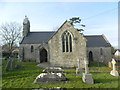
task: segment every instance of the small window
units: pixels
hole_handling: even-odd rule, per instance
[[[32,45],[31,47],[31,52],[33,52],[34,51],[34,47]]]

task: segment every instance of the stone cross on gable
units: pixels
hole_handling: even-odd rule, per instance
[[[27,15],[25,15],[25,18],[28,19]]]

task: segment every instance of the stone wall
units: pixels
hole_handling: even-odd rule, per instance
[[[84,63],[83,62],[84,58],[86,58],[86,39],[74,28],[68,23],[66,22],[55,34],[48,42],[49,47],[50,59],[50,63],[54,66],[69,67],[76,67],[77,65],[77,59],[80,59],[80,63],[81,67],[84,67]],[[62,52],[62,43],[61,36],[66,30],[70,32],[72,35],[72,52]]]
[[[91,47],[87,47],[87,56],[89,60],[89,52],[91,51],[93,54],[93,61],[102,62],[106,64],[107,62],[111,61],[112,56],[111,53],[111,47]],[[101,50],[100,49],[102,48],[102,56],[101,54]]]
[[[48,44],[46,43],[41,43],[37,49],[36,50],[36,62],[40,62],[40,56],[41,58],[40,53],[40,52],[43,48],[44,49],[47,51],[47,62],[49,62],[49,51]]]
[[[20,47],[20,51],[19,56],[20,54],[20,60],[23,61],[36,61],[36,57],[38,57],[38,54],[35,52],[37,51],[39,46],[41,45],[39,44],[21,44]],[[31,52],[31,46],[33,46],[33,52]],[[23,54],[24,54],[24,55],[23,56]]]
[[[48,44],[46,43],[42,43],[40,44],[21,44],[20,47],[20,51],[19,56],[20,54],[20,60],[23,61],[33,61],[40,62],[40,50],[44,48],[47,52],[47,59],[49,63],[49,53]],[[31,52],[31,46],[35,47],[34,48],[33,52]],[[24,55],[23,56],[23,54],[24,54]]]

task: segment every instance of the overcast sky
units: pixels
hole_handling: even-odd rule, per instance
[[[76,16],[81,18],[82,22],[80,22],[86,25],[85,30],[83,33],[86,35],[99,35],[104,34],[113,46],[117,47],[118,43],[118,2],[0,2],[0,25],[3,23],[7,22],[11,22],[15,21],[21,23],[22,25],[23,20],[25,15],[27,15],[30,21],[31,27],[31,31],[51,31],[63,24],[64,21],[70,19],[68,18],[74,17]]]

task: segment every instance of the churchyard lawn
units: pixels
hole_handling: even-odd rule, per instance
[[[42,72],[43,68],[41,68],[35,65],[39,64],[35,62],[17,62],[15,59],[15,63],[20,64],[18,65],[22,65],[22,68],[13,70],[11,70],[8,72],[3,71],[5,70],[5,66],[7,62],[7,61],[4,60],[2,63],[2,88],[46,88],[57,87],[74,88],[118,88],[118,86],[120,83],[118,81],[118,77],[113,77],[115,76],[110,75],[110,70],[111,72],[112,68],[107,67],[101,64],[100,63],[100,67],[96,67],[99,65],[95,62],[91,63],[90,68],[90,73],[91,73],[94,80],[95,84],[87,84],[83,83],[82,79],[82,75],[76,75],[75,70],[76,69],[63,69],[65,70],[64,72],[65,76],[69,79],[69,81],[60,83],[47,83],[35,84],[33,83],[36,77]]]

